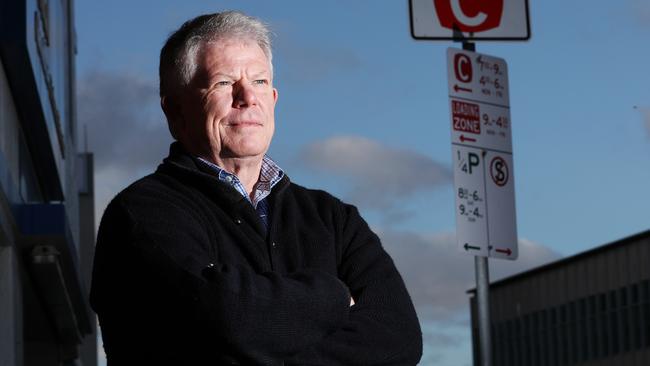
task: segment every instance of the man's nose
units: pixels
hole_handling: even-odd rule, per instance
[[[243,107],[257,104],[257,99],[255,91],[253,85],[246,83],[237,83],[234,92],[234,96],[233,101],[234,107]]]

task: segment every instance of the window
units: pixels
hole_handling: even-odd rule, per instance
[[[575,301],[569,302],[569,337],[572,342],[571,357],[571,363],[574,364],[579,362],[580,349],[580,345],[578,331],[577,305]]]
[[[642,305],[643,307],[644,326],[645,336],[645,347],[650,347],[650,302],[646,302]]]
[[[593,295],[588,297],[589,331],[589,340],[590,338],[589,347],[589,359],[597,359],[598,357],[599,342],[600,338],[598,333],[597,318],[597,299],[595,295]]]
[[[549,312],[549,326],[548,330],[549,336],[549,340],[548,344],[549,346],[548,350],[549,364],[556,365],[558,364],[558,351],[557,342],[558,342],[556,334],[557,324],[557,313],[556,308],[551,308]]]
[[[629,352],[631,348],[630,337],[630,325],[629,327],[630,317],[628,305],[628,292],[626,287],[622,287],[624,288],[619,289],[619,299],[621,304],[620,313],[620,319],[621,325],[620,332],[621,330],[622,352]]]
[[[531,318],[530,314],[526,314],[523,318],[523,322],[524,326],[523,330],[524,334],[524,344],[525,364],[530,365],[532,364],[532,355],[531,332]]]
[[[548,310],[545,309],[540,312],[540,337],[541,343],[540,347],[541,357],[541,364],[546,365],[550,364],[550,360],[548,351],[550,346],[549,337],[550,337],[548,317]]]
[[[600,337],[600,347],[598,347],[599,353],[599,358],[605,358],[609,356],[609,338],[608,316],[607,299],[607,295],[604,293],[599,295],[598,300],[599,313],[598,317],[599,317],[598,321]]]
[[[579,327],[581,335],[580,337],[580,341],[581,361],[587,361],[589,358],[589,347],[588,342],[589,336],[588,331],[587,320],[588,320],[586,308],[586,299],[584,298],[579,300],[579,310],[580,318]]]
[[[532,365],[535,366],[540,365],[540,345],[541,341],[539,329],[539,314],[540,313],[536,312],[532,314],[531,334],[532,352],[531,359],[532,357]]]
[[[642,329],[643,347],[650,347],[650,280],[645,280],[640,283],[641,307],[641,317]]]

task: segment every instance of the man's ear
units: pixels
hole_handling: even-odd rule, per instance
[[[178,140],[179,136],[179,131],[181,131],[183,126],[182,125],[184,120],[182,114],[181,110],[180,105],[175,98],[168,96],[162,96],[160,101],[161,107],[167,119],[169,131],[174,139]]]

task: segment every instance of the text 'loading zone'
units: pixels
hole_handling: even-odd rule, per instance
[[[457,240],[459,250],[472,255],[509,259],[516,259],[518,255],[514,193],[514,182],[507,65],[503,59],[464,50],[449,48],[447,53],[452,145],[456,210]]]

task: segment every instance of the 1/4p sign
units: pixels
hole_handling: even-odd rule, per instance
[[[419,39],[457,40],[463,38],[469,40],[528,40],[530,36],[530,30],[527,0],[410,0],[411,33],[414,38]]]

